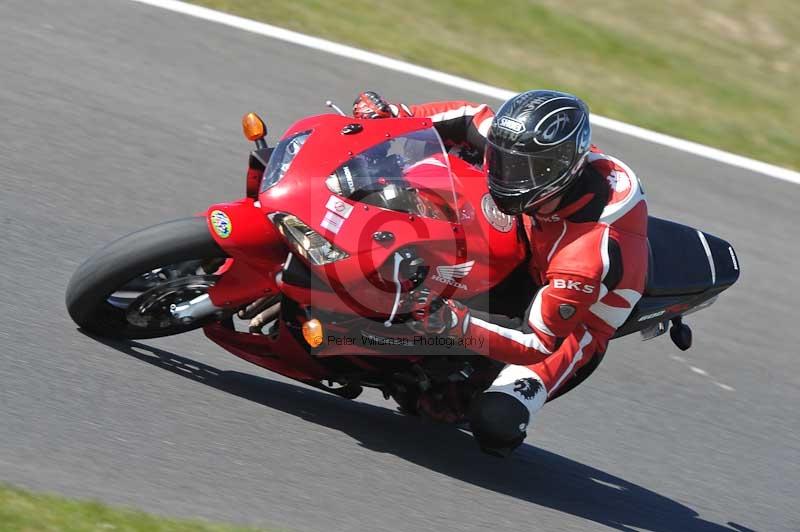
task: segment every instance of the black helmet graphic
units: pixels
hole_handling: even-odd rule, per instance
[[[485,158],[488,174],[489,190],[499,209],[508,214],[531,213],[550,200],[562,195],[579,175],[589,151],[591,140],[591,131],[588,108],[584,102],[571,94],[545,90],[534,90],[517,95],[504,103],[495,116],[488,134]]]

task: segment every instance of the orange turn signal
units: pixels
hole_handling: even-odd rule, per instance
[[[244,115],[242,119],[242,125],[244,136],[251,141],[255,141],[263,138],[266,134],[266,127],[263,121],[256,113],[251,112]]]
[[[302,324],[302,332],[304,340],[313,348],[318,348],[323,342],[323,328],[321,322],[317,319],[312,319]]]

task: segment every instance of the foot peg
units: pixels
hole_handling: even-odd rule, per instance
[[[682,322],[682,317],[678,317],[672,320],[672,325],[670,329],[670,336],[673,342],[680,350],[685,351],[691,347],[692,343],[692,332],[690,327]]]

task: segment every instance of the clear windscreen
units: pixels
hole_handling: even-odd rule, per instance
[[[326,180],[327,187],[333,192],[348,199],[391,210],[428,218],[453,222],[459,221],[453,180],[446,152],[439,136],[433,127],[389,139],[382,143],[354,156],[334,171]]]

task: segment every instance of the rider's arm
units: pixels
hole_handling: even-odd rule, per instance
[[[530,365],[541,361],[557,350],[563,340],[584,323],[590,308],[597,300],[599,291],[599,283],[581,275],[552,272],[548,277],[548,283],[538,291],[526,314],[526,321],[521,328],[510,328],[481,319],[477,315],[472,317],[465,336],[471,339],[471,348],[486,356],[510,364]]]
[[[486,138],[494,113],[488,105],[464,101],[449,101],[445,102],[433,102],[408,106],[402,105],[392,107],[397,109],[400,116],[428,117],[434,122],[434,126],[445,141],[449,141],[455,144],[467,143],[482,152],[485,146]]]
[[[564,232],[554,245],[545,276],[547,282],[536,294],[526,313],[524,325],[518,329],[506,327],[477,318],[471,319],[465,335],[475,337],[470,349],[477,349],[481,354],[507,363],[528,365],[539,362],[557,350],[562,342],[586,322],[589,317],[590,309],[602,296],[601,281],[605,278],[608,268],[608,260],[601,251],[602,246],[607,246],[606,229],[603,225],[571,224],[565,223]]]

